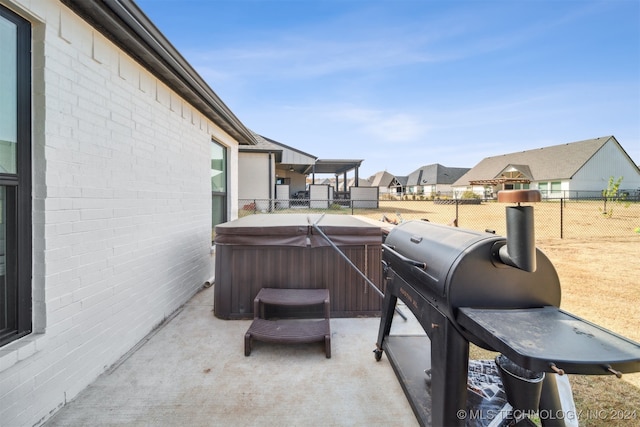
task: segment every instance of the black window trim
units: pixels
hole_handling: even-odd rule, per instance
[[[4,7],[0,5],[0,16],[16,25],[17,41],[17,174],[0,174],[0,184],[7,188],[7,200],[10,196],[15,203],[7,204],[7,217],[6,240],[11,243],[15,255],[10,262],[7,257],[6,269],[10,270],[16,282],[16,297],[15,328],[4,333],[0,338],[0,346],[6,344],[31,333],[33,329],[32,320],[33,305],[32,296],[32,131],[32,118],[31,105],[32,93],[31,78],[32,74],[31,41],[31,23]]]

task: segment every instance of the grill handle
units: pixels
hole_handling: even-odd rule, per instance
[[[403,262],[408,264],[422,269],[426,271],[427,267],[426,263],[414,260],[406,257],[401,254],[393,249],[393,248],[385,244],[382,244],[383,250],[387,250],[395,256],[397,257]]]

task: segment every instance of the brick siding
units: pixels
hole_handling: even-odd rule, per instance
[[[9,0],[9,5],[34,23],[34,139],[33,144],[34,190],[34,334],[0,349],[0,425],[37,425],[45,421],[189,299],[214,272],[210,252],[211,219],[210,155],[212,135],[230,148],[230,159],[237,159],[237,143],[186,102],[58,1]]]

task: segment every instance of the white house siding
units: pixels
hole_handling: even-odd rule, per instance
[[[610,139],[571,179],[570,187],[572,194],[577,191],[592,190],[603,190],[607,188],[609,179],[612,175],[616,179],[622,176],[623,180],[620,189],[636,189],[640,188],[640,174],[635,166],[621,150],[617,144]]]
[[[484,186],[477,186],[479,185],[473,186],[469,185],[465,187],[458,186],[454,188],[452,187],[453,198],[461,198],[463,193],[467,191],[470,191],[479,196],[483,197],[487,196]]]
[[[571,191],[571,180],[552,179],[550,180],[535,181],[530,183],[530,189],[536,189],[540,190],[544,199],[559,199],[569,197],[575,197],[576,193]],[[559,189],[556,183],[560,183]],[[590,191],[589,194],[594,195]]]
[[[57,0],[14,0],[3,3],[33,23],[33,151],[34,185],[33,266],[34,334],[0,348],[0,425],[38,425],[76,395],[185,302],[209,279],[213,269],[210,251],[211,211],[210,163],[211,137],[229,147],[229,170],[237,170],[237,143]],[[237,199],[230,198],[230,217],[237,213]],[[230,191],[238,187],[237,177],[229,182]]]
[[[272,198],[272,188],[275,183],[269,181],[269,176],[272,180],[275,175],[275,159],[273,154],[265,153],[260,153],[244,152],[239,154],[239,177],[238,198],[241,203],[248,203],[248,200],[256,200],[257,208],[261,210],[268,208],[268,200]]]

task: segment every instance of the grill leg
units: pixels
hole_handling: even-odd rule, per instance
[[[389,335],[394,314],[397,301],[397,296],[394,295],[395,286],[392,290],[393,285],[389,285],[383,301],[383,305],[381,313],[381,318],[377,343],[375,352],[377,361],[381,360],[384,338]]]
[[[251,352],[251,334],[247,333],[245,335],[245,340],[244,347],[245,345],[244,353],[245,351],[245,356],[250,356]]]
[[[469,353],[469,343],[455,328],[447,318],[433,309],[430,339],[431,339],[431,374],[432,426],[465,426],[465,417],[461,417],[460,414],[466,414],[468,361]]]

